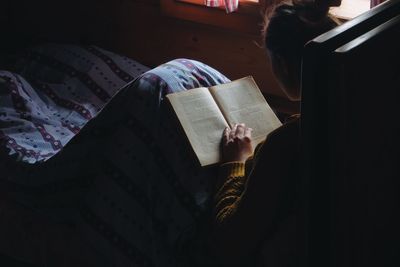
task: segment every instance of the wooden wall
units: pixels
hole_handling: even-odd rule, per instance
[[[259,47],[262,42],[261,36],[235,32],[212,26],[181,20],[163,15],[160,8],[159,0],[121,0],[115,10],[116,21],[114,46],[115,50],[130,56],[150,66],[154,66],[174,58],[184,57],[202,61],[214,67],[232,79],[240,78],[247,75],[253,75],[259,86],[276,108],[284,112],[296,112],[298,103],[290,103],[281,91],[273,75],[269,64],[269,60],[264,49]]]
[[[20,40],[15,45],[20,45],[26,41],[20,38],[22,32],[32,40],[46,39],[62,42],[92,43],[131,57],[146,65],[152,67],[175,58],[189,58],[201,61],[219,70],[231,79],[240,78],[247,75],[253,75],[260,87],[274,107],[281,111],[290,113],[296,111],[298,104],[289,102],[281,91],[272,74],[267,56],[264,50],[257,45],[262,43],[261,36],[235,32],[209,25],[181,20],[163,15],[160,6],[160,0],[61,0],[57,1],[45,0],[32,1],[28,0],[8,0],[11,17],[10,23],[15,38]]]

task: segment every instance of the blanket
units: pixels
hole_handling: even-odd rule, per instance
[[[85,106],[86,101],[80,102],[90,115],[85,120],[81,109],[72,109],[66,116],[65,105],[51,117],[52,126],[45,126],[46,133],[53,126],[52,137],[56,136],[53,141],[47,140],[36,120],[22,115],[34,109],[27,108],[11,113],[5,110],[7,119],[13,114],[13,119],[2,121],[16,121],[25,120],[30,121],[29,127],[19,131],[1,127],[3,134],[0,138],[9,155],[2,157],[0,167],[16,198],[22,203],[60,223],[72,224],[97,254],[97,266],[176,266],[181,262],[187,240],[196,235],[207,216],[209,198],[216,170],[196,168],[177,132],[177,125],[172,123],[165,110],[164,99],[167,94],[202,86],[206,87],[230,81],[223,74],[201,62],[187,59],[176,59],[143,73],[119,90],[110,91],[107,97],[101,93],[96,94],[89,88],[95,102]],[[26,129],[32,131],[30,139],[42,141],[36,147],[15,137],[28,135]],[[61,132],[69,131],[69,138],[62,138],[55,127],[65,127]],[[18,145],[24,145],[26,150],[19,150],[7,137],[13,136]],[[71,122],[80,129],[73,132],[73,127],[61,123],[67,119]],[[82,84],[86,76],[72,77],[76,83]],[[58,104],[45,91],[47,103]],[[18,83],[17,77],[8,79],[7,84]],[[32,86],[35,95],[42,90]],[[19,96],[25,96],[21,86]],[[40,72],[28,76],[41,76]],[[61,146],[53,147],[58,140]],[[72,100],[65,95],[61,95],[65,99]],[[99,79],[92,79],[96,84]],[[76,94],[80,97],[85,94]]]
[[[29,50],[15,63],[16,72],[0,71],[0,139],[11,155],[15,155],[20,160],[33,163],[47,160],[59,152],[82,128],[90,120],[95,117],[98,113],[123,86],[149,69],[138,62],[94,46],[55,45],[49,44],[36,47]]]

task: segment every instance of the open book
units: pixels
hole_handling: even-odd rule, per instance
[[[226,127],[231,127],[236,123],[245,123],[247,127],[253,128],[252,136],[253,142],[253,149],[258,144],[263,141],[270,132],[279,127],[281,123],[266,101],[252,77],[248,76],[225,84],[218,85],[208,88],[203,87],[167,95],[167,98],[170,102],[199,161],[201,166],[211,165],[220,162],[221,158],[221,142],[223,131]]]

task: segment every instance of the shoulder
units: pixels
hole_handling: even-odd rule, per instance
[[[265,142],[267,143],[274,142],[290,142],[288,143],[298,142],[300,131],[300,118],[301,117],[297,116],[291,119],[278,128],[271,132],[267,137]]]
[[[294,155],[298,149],[300,141],[299,142],[300,126],[300,118],[296,118],[284,124],[269,134],[264,142],[259,145],[256,149],[255,158],[269,157],[272,155],[275,157],[279,157],[279,155],[283,155],[287,153]]]

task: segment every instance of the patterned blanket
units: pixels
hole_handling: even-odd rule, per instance
[[[149,69],[135,61],[104,50],[94,46],[50,45],[40,46],[27,51],[16,64],[18,74],[6,71],[0,71],[0,139],[11,155],[16,154],[20,160],[31,163],[35,163],[49,159],[61,150],[80,130],[91,119],[101,110],[120,89],[124,85]]]
[[[177,124],[173,123],[163,101],[166,94],[202,86],[207,87],[229,81],[226,77],[214,69],[200,62],[187,59],[176,59],[142,74],[118,92],[118,85],[99,92],[88,84],[99,83],[99,78],[92,78],[82,70],[74,77],[48,62],[48,57],[29,57],[36,62],[43,61],[52,69],[80,85],[85,84],[89,90],[77,94],[75,98],[52,87],[58,93],[56,98],[51,98],[51,92],[34,86],[28,87],[32,90],[25,94],[27,83],[19,75],[3,72],[1,77],[6,81],[6,105],[0,111],[3,116],[1,128],[3,145],[12,157],[3,153],[0,167],[3,177],[19,201],[61,223],[73,224],[83,237],[97,253],[98,266],[176,266],[183,261],[185,241],[198,234],[198,228],[207,217],[207,207],[215,169],[198,169],[187,151],[181,136],[177,134]],[[114,75],[121,72],[122,67],[112,69],[114,65],[104,59],[103,68]],[[39,113],[50,110],[49,120],[40,120],[34,107],[41,107]],[[17,98],[26,104],[22,109],[11,100],[16,86],[18,90]],[[80,108],[70,108],[58,98],[78,104]],[[43,101],[38,106],[32,101],[22,101],[28,96]],[[31,77],[38,77],[42,73],[25,72]],[[23,140],[27,136],[33,141],[41,140],[38,144]],[[14,125],[25,126],[19,131]],[[106,54],[106,51],[95,48],[100,53]],[[123,71],[134,77],[127,69]],[[15,111],[10,111],[11,102]],[[68,88],[66,84],[57,88]],[[61,134],[68,132],[68,138]],[[46,133],[52,134],[46,140]],[[85,98],[80,103],[77,98]],[[111,63],[113,57],[108,53]],[[20,121],[29,122],[21,125]],[[122,79],[121,84],[128,82]]]

